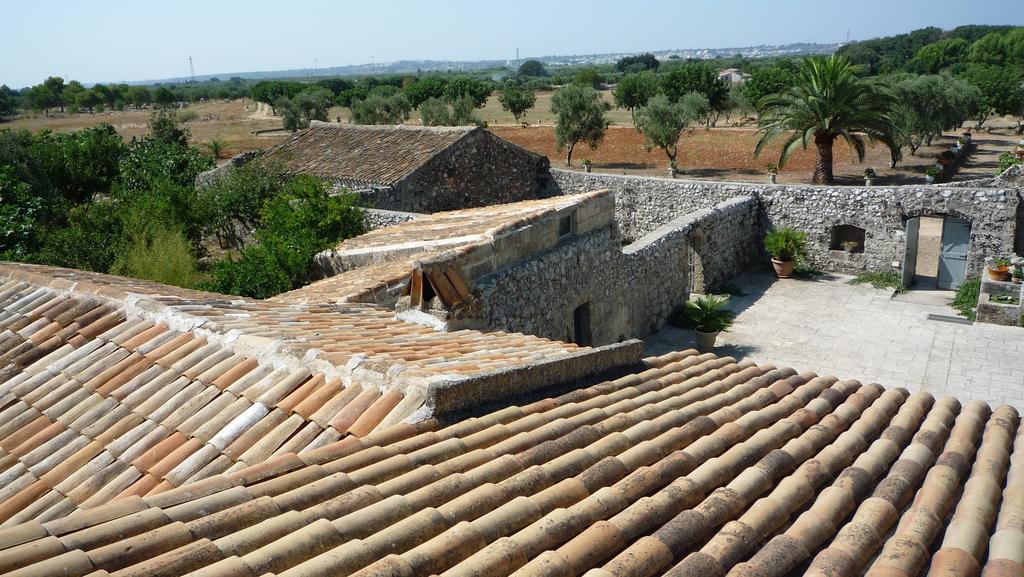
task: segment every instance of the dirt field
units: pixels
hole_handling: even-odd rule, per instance
[[[757,140],[756,130],[749,128],[715,128],[710,130],[699,129],[687,131],[679,141],[678,165],[683,177],[690,178],[760,182],[766,179],[765,166],[777,161],[780,145],[772,146],[756,158],[753,154]],[[855,156],[845,143],[837,142],[834,149],[835,160],[834,169],[839,184],[859,185],[863,183],[863,170],[869,166],[878,173],[877,184],[905,184],[922,182],[925,170],[934,163],[934,158],[956,140],[960,132],[948,134],[931,146],[919,148],[916,156],[910,156],[908,149],[896,169],[889,169],[889,151],[880,145],[870,147],[864,163],[858,163]],[[667,176],[668,159],[660,149],[645,150],[641,135],[631,127],[612,127],[608,130],[604,142],[595,150],[580,144],[574,152],[573,164],[578,169],[584,158],[592,159],[594,172]],[[1007,127],[1001,127],[991,134],[980,132],[973,137],[978,147],[956,178],[962,180],[992,175],[996,169],[998,154],[1012,148],[1019,138]],[[548,157],[554,167],[565,167],[564,152],[556,152],[553,127],[490,127],[496,135]],[[814,168],[814,150],[796,151],[779,175],[778,183],[808,183]]]
[[[680,141],[678,163],[684,177],[763,182],[766,164],[777,161],[778,147],[770,149],[757,159],[753,155],[757,134],[752,127],[720,127],[709,130],[697,129],[686,132]],[[270,108],[247,99],[227,102],[209,102],[193,105],[184,110],[195,112],[196,118],[188,122],[194,144],[200,145],[213,139],[227,143],[224,159],[246,150],[267,148],[286,136],[283,131],[260,134],[255,132],[281,127],[280,119],[270,115]],[[576,167],[585,157],[593,160],[595,172],[666,176],[667,159],[661,150],[645,151],[641,136],[633,128],[629,111],[614,109],[607,114],[613,123],[603,143],[596,151],[582,144],[573,155]],[[861,184],[864,167],[876,169],[879,184],[902,184],[922,182],[925,169],[932,164],[932,159],[959,136],[956,131],[928,149],[923,148],[913,157],[906,150],[905,158],[895,170],[889,169],[888,152],[881,146],[871,147],[864,164],[857,164],[845,144],[837,143],[835,151],[837,177],[842,184]],[[498,136],[547,156],[555,167],[564,167],[564,154],[555,150],[550,102],[552,92],[539,92],[535,108],[526,114],[527,129],[515,125],[512,116],[502,111],[495,95],[477,113]],[[1,124],[0,128],[68,131],[108,121],[125,139],[146,134],[150,110],[84,114],[29,115]],[[1011,149],[1020,138],[1012,133],[1010,120],[995,119],[988,121],[994,128],[993,133],[975,132],[976,152],[965,164],[957,179],[977,178],[994,174],[999,153]],[[813,151],[796,152],[779,176],[779,183],[808,183],[813,167]],[[348,121],[348,110],[336,106],[328,113],[331,120]],[[409,124],[419,124],[419,119],[415,112]],[[611,95],[606,91],[602,95],[610,103]]]
[[[183,109],[195,112],[196,118],[186,123],[192,133],[192,144],[201,145],[212,140],[220,140],[227,144],[226,152],[221,154],[226,158],[245,150],[266,148],[283,138],[283,133],[263,136],[254,134],[258,130],[281,127],[280,119],[257,112],[257,103],[247,99],[227,102],[209,102],[196,104]],[[111,124],[126,140],[136,136],[148,134],[148,122],[151,110],[129,110],[125,111],[112,111],[94,114],[67,114],[53,113],[48,117],[41,115],[31,115],[20,117],[10,122],[0,123],[0,129],[27,129],[35,132],[46,129],[59,132],[76,130],[106,122]]]

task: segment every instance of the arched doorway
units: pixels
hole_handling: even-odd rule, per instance
[[[903,271],[903,283],[907,288],[949,290],[956,290],[965,279],[970,242],[971,223],[964,219],[946,215],[923,215],[906,220],[906,240]]]

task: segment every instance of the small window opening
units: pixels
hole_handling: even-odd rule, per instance
[[[863,253],[865,249],[865,229],[850,225],[837,225],[830,228],[830,250],[834,250],[843,251],[851,253]]]
[[[574,212],[559,219],[559,238],[563,238],[573,234],[573,221],[575,213]]]

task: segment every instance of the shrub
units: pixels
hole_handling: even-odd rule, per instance
[[[1020,164],[1024,164],[1024,149],[1018,149],[1017,151],[1011,152],[1003,152],[998,159],[999,164],[997,172],[997,176],[1001,174],[1011,167]]]
[[[766,236],[764,242],[765,247],[769,254],[776,260],[786,262],[795,261],[806,258],[806,233],[790,228],[783,228],[769,232]]]
[[[350,117],[353,123],[370,125],[399,124],[407,120],[412,109],[412,105],[408,98],[403,93],[396,93],[388,94],[384,91],[378,89],[387,87],[377,87],[364,98],[353,100],[351,104]]]
[[[287,182],[281,195],[268,200],[261,211],[261,226],[255,233],[260,244],[244,249],[237,260],[227,259],[215,263],[211,270],[212,278],[207,287],[218,292],[260,298],[265,298],[303,285],[310,278],[315,254],[345,239],[362,233],[362,210],[356,206],[357,197],[351,194],[331,195],[325,182],[307,175],[300,175]]]
[[[181,231],[164,224],[157,224],[144,231],[135,231],[129,240],[125,249],[117,258],[111,268],[111,273],[188,288],[195,287],[199,278],[196,260],[189,242]]]
[[[957,290],[951,305],[958,311],[958,313],[962,316],[972,321],[976,319],[976,308],[980,293],[981,278],[976,276],[967,277]]]
[[[737,313],[725,308],[729,301],[729,297],[725,295],[706,295],[688,301],[684,304],[683,311],[686,324],[701,332],[717,332],[726,330],[732,326]]]

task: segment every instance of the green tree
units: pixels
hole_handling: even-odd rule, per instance
[[[535,106],[536,100],[536,96],[533,91],[512,85],[508,85],[503,89],[498,98],[499,102],[504,110],[510,113],[514,116],[516,123],[520,123],[520,118],[529,110]]]
[[[662,149],[668,158],[670,164],[676,162],[678,140],[693,118],[690,112],[682,102],[672,103],[665,94],[658,94],[650,99],[646,105],[638,109],[635,118],[636,127],[643,135],[645,147],[649,150],[656,148]]]
[[[913,156],[922,144],[930,145],[933,139],[941,135],[944,130],[959,126],[968,116],[978,93],[977,89],[961,80],[935,75],[907,76],[898,80],[891,85],[891,90],[896,99],[896,104],[893,110],[893,117],[898,130],[897,136],[900,143],[909,147]]]
[[[659,85],[657,76],[653,72],[646,71],[624,75],[617,83],[613,91],[613,95],[616,106],[629,110],[635,121],[637,109],[646,105],[653,96],[658,93]]]
[[[471,98],[475,107],[479,108],[484,106],[493,90],[493,85],[490,81],[477,79],[466,76],[460,76],[450,80],[445,87],[444,91],[444,95],[447,100],[452,103],[462,98]]]
[[[567,149],[566,165],[571,166],[572,153],[579,142],[585,142],[595,150],[603,139],[609,122],[604,113],[610,109],[610,105],[602,100],[599,93],[591,87],[575,84],[571,84],[560,89],[552,95],[551,110],[556,116],[555,138],[558,150]]]
[[[693,61],[674,67],[669,72],[660,74],[661,89],[672,102],[677,102],[685,95],[691,92],[699,92],[705,95],[715,110],[721,110],[726,103],[728,92],[728,85],[718,77],[717,70],[705,62]]]
[[[1015,116],[1017,120],[1017,131],[1021,132],[1024,103],[1024,88],[1022,84],[1024,80],[1024,74],[1018,66],[998,66],[979,64],[970,64],[962,76],[966,81],[977,88],[980,92],[976,113],[977,127],[981,128],[986,120],[994,114]]]
[[[152,93],[153,101],[157,106],[164,107],[168,107],[174,105],[177,101],[176,95],[169,88],[162,86],[158,86]]]
[[[75,80],[72,80],[67,83],[63,90],[61,97],[62,102],[69,112],[73,113],[77,113],[80,108],[78,99],[80,94],[86,90],[81,83]]]
[[[61,112],[64,112],[64,105],[63,92],[65,88],[65,83],[64,78],[52,76],[46,79],[42,84],[51,92],[53,101],[55,106],[59,106]]]
[[[631,73],[646,71],[651,71],[655,72],[658,70],[660,63],[654,55],[649,53],[624,57],[618,60],[615,67],[618,72]]]
[[[525,77],[545,77],[549,76],[549,73],[541,62],[537,60],[525,60],[519,67],[517,71],[517,75]]]
[[[982,37],[971,45],[967,55],[970,62],[979,64],[994,65],[1001,65],[1006,61],[1008,50],[1007,38],[1005,34],[1000,32],[992,32]]]
[[[354,124],[400,124],[408,120],[412,107],[407,97],[401,93],[394,93],[388,94],[384,91],[373,90],[364,98],[353,101],[350,108],[350,118]]]
[[[422,123],[426,126],[457,126],[480,125],[481,121],[474,116],[475,102],[469,97],[463,97],[450,104],[445,100],[438,98],[431,98],[420,105],[420,116]]]
[[[190,129],[178,121],[177,111],[170,109],[159,109],[152,112],[150,116],[149,125],[151,137],[159,141],[169,144],[181,146],[187,146],[191,135]]]
[[[250,97],[254,100],[269,105],[272,109],[273,114],[277,115],[277,103],[284,99],[291,99],[307,88],[307,85],[297,82],[274,80],[260,81],[253,85],[250,91]]]
[[[742,90],[750,104],[756,109],[765,97],[783,92],[793,85],[796,75],[796,67],[788,60],[778,64],[760,67],[753,70],[749,79],[742,84]]]
[[[91,89],[86,89],[76,95],[76,107],[80,109],[87,109],[91,115],[96,107],[102,103],[102,99]]]
[[[578,85],[587,86],[594,88],[599,88],[603,81],[602,76],[596,67],[589,66],[578,69],[573,78],[573,83]]]
[[[418,108],[422,103],[431,98],[435,98],[440,99],[445,97],[445,90],[448,84],[447,80],[439,76],[428,76],[416,80],[402,89],[413,108]]]
[[[283,98],[277,102],[276,108],[281,115],[284,128],[291,131],[307,128],[312,120],[328,121],[328,112],[332,104],[332,96],[328,90],[321,88],[303,91],[291,98]]]
[[[761,137],[754,152],[759,155],[766,145],[780,138],[784,140],[778,163],[782,167],[791,153],[800,146],[806,149],[811,142],[815,145],[816,159],[813,183],[833,183],[833,144],[838,137],[844,139],[863,162],[867,142],[880,141],[888,147],[893,158],[898,160],[900,151],[895,138],[896,131],[891,115],[894,99],[875,84],[856,77],[854,66],[846,58],[834,55],[830,57],[809,57],[800,66],[795,85],[784,93],[764,99],[759,120]]]
[[[127,98],[136,109],[141,109],[152,101],[152,95],[148,88],[144,86],[131,86],[127,93]]]
[[[147,221],[146,226],[132,230],[111,266],[110,272],[114,274],[188,288],[193,288],[198,284],[200,276],[195,255],[191,244],[183,233],[171,223],[160,221]]]
[[[678,102],[687,117],[691,120],[699,122],[709,128],[716,113],[715,109],[711,105],[707,97],[702,93],[694,91],[683,96]]]
[[[18,97],[17,92],[5,85],[0,85],[0,120],[5,116],[13,115],[17,111]]]
[[[968,42],[961,38],[954,38],[941,40],[924,46],[918,51],[914,59],[920,66],[924,73],[935,74],[963,60],[970,46]]]
[[[49,110],[61,104],[59,98],[50,87],[44,84],[39,84],[28,89],[27,98],[30,107],[36,111],[42,111],[48,117]]]
[[[222,293],[264,298],[301,286],[307,282],[312,273],[314,256],[318,252],[335,245],[340,241],[362,233],[362,211],[356,204],[357,196],[349,194],[332,195],[327,183],[308,175],[299,175],[287,181],[281,194],[268,200],[261,211],[261,224],[256,233],[258,244],[244,249],[237,260],[227,259],[216,263],[212,268],[212,289]]]

